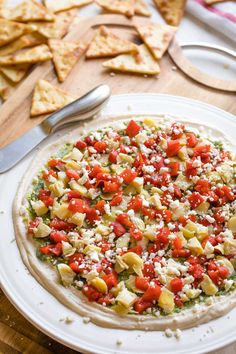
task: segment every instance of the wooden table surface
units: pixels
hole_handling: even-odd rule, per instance
[[[187,77],[173,66],[174,64],[166,54],[161,63],[162,72],[159,79],[153,78],[148,78],[132,75],[121,75],[111,76],[106,72],[98,68],[102,61],[80,62],[73,72],[62,86],[65,89],[77,94],[78,96],[84,93],[93,86],[102,83],[106,83],[111,86],[113,94],[119,93],[136,92],[148,92],[165,93],[184,96],[200,100],[205,102],[214,104],[221,108],[226,110],[232,114],[236,114],[236,95],[211,89],[197,83]],[[0,289],[0,354],[30,353],[39,354],[55,353],[60,354],[69,354],[76,352],[61,345],[42,333],[24,318],[13,306]],[[32,90],[37,79],[42,76],[44,71],[43,67],[47,69],[46,78],[56,84],[56,78],[52,67],[50,63],[45,63],[40,67],[36,68],[23,84],[23,91],[17,90],[12,98],[1,107],[0,112],[0,130],[9,133],[1,134],[0,141],[0,145],[4,145],[14,139],[25,131],[31,128],[40,122],[42,118],[30,119],[28,114],[32,95]],[[220,354],[236,354],[236,345],[232,345],[213,353]],[[81,23],[74,33],[78,36],[87,31],[91,24],[86,25]],[[73,38],[76,36],[68,34],[69,38]],[[127,38],[130,38],[130,30],[127,34]],[[26,103],[22,107],[21,100]],[[91,80],[91,71],[93,74],[92,83]],[[119,24],[120,19],[116,20]],[[20,92],[21,98],[18,97]]]

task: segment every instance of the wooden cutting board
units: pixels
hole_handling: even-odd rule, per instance
[[[38,79],[45,79],[58,86],[79,97],[87,91],[99,84],[104,83],[110,85],[113,94],[135,92],[146,92],[165,93],[193,98],[202,101],[213,104],[229,112],[236,114],[236,97],[235,93],[230,93],[209,88],[196,82],[188,77],[175,67],[167,53],[160,62],[161,70],[161,74],[157,77],[144,77],[144,75],[118,74],[111,76],[109,72],[102,67],[102,63],[105,59],[95,60],[86,60],[83,58],[78,62],[64,83],[59,84],[51,61],[38,66],[30,74],[16,90],[6,103],[4,103],[0,110],[0,127],[2,134],[0,134],[0,147],[12,141],[20,135],[41,122],[46,117],[32,118],[29,117],[30,108],[33,90]],[[132,26],[132,21],[142,22],[149,21],[146,19],[137,18],[133,20],[129,20],[122,16],[118,15],[100,15],[87,19],[82,19],[64,39],[90,41],[97,26],[103,24],[113,27],[115,32],[124,38],[132,40],[139,43],[139,39]]]
[[[180,71],[176,69],[167,53],[161,61],[161,73],[159,78],[124,74],[112,75],[101,67],[103,60],[89,60],[81,59],[63,84],[58,84],[52,63],[48,62],[36,67],[10,98],[0,109],[0,146],[7,144],[42,121],[46,117],[30,118],[29,114],[33,89],[38,79],[43,78],[75,95],[80,96],[98,84],[105,83],[110,85],[113,94],[135,92],[145,92],[164,93],[189,97],[213,104],[236,115],[236,95],[225,92],[210,89],[191,80]],[[0,289],[0,353],[9,354],[27,353],[44,354],[54,353],[59,354],[71,354],[75,352],[54,341],[45,335],[28,322],[11,304]],[[64,39],[90,41],[97,26],[101,24],[107,24],[114,28],[115,32],[124,38],[140,42],[132,27],[132,21],[118,15],[101,15],[90,19],[82,20]],[[214,353],[219,354],[235,354],[235,347],[231,346]],[[138,21],[147,21],[139,18]]]

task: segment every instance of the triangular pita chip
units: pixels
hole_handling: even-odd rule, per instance
[[[17,51],[18,50],[28,47],[30,47],[41,44],[46,43],[47,39],[39,33],[35,32],[32,32],[34,33],[24,35],[12,42],[7,45],[0,48],[0,57],[3,56],[11,54]]]
[[[148,17],[151,16],[151,12],[150,12],[148,7],[144,0],[136,0],[135,3],[134,9],[135,13],[135,14]]]
[[[50,10],[53,12],[58,12],[71,9],[74,8],[78,8],[89,4],[93,2],[93,0],[44,0],[45,6]]]
[[[56,17],[55,21],[50,23],[34,22],[33,23],[36,27],[38,32],[47,38],[59,39],[61,38],[67,33],[70,26],[74,18],[76,13],[75,10],[69,10],[71,11],[67,11],[59,13]]]
[[[44,44],[37,46],[18,53],[0,57],[0,66],[23,64],[31,64],[39,62],[43,62],[52,59],[52,55],[50,51],[48,46]]]
[[[87,51],[86,56],[88,58],[97,58],[102,57],[113,56],[124,53],[133,52],[133,51],[137,52],[137,46],[131,42],[120,38],[111,32],[107,30],[106,26],[101,26],[98,30],[93,39]]]
[[[22,80],[27,73],[29,69],[30,65],[28,64],[24,64],[26,65],[21,65],[5,67],[1,67],[0,70],[8,79],[15,83],[16,83]]]
[[[115,13],[119,13],[127,16],[128,17],[132,17],[134,14],[134,10],[135,0],[95,0],[95,2],[105,10],[109,12]]]
[[[53,60],[57,75],[60,82],[63,82],[66,78],[85,50],[86,48],[85,44],[81,42],[67,42],[59,40],[52,39],[50,40],[49,41],[49,46],[53,55]]]
[[[155,3],[158,9],[165,20],[169,25],[173,25],[175,26],[179,25],[184,13],[186,0],[154,0]]]
[[[143,24],[145,25],[140,24],[135,26],[139,34],[144,42],[157,60],[159,60],[163,55],[167,49],[171,40],[173,37],[177,29],[177,27],[169,26],[169,25],[153,23],[148,23],[150,24]]]
[[[159,74],[160,68],[158,64],[149,51],[145,44],[139,46],[139,53],[137,54],[133,53],[129,54],[123,54],[104,63],[103,64],[104,67],[119,71],[125,72],[129,72],[154,75],[155,74]]]
[[[36,27],[32,25],[28,25],[15,22],[4,19],[0,19],[0,46],[4,45],[12,41],[26,33],[30,33],[36,30]]]
[[[8,99],[13,90],[15,86],[14,84],[10,83],[9,79],[8,81],[0,72],[0,96],[4,101]]]
[[[205,0],[205,4],[208,5],[210,5],[223,2],[227,0]]]
[[[31,110],[31,116],[35,116],[44,114],[48,114],[60,109],[75,100],[75,97],[52,85],[48,82],[44,80],[39,80],[36,85],[33,96]]]
[[[7,18],[11,20],[22,22],[35,21],[54,21],[54,14],[49,11],[49,10],[39,3],[34,0],[25,0],[15,7],[8,10]]]

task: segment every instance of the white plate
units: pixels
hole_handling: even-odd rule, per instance
[[[197,328],[183,331],[182,339],[171,338],[167,339],[162,332],[151,332],[116,330],[98,327],[90,323],[85,325],[81,318],[60,303],[42,287],[29,273],[23,264],[15,242],[11,214],[12,202],[20,180],[26,170],[30,168],[29,164],[36,152],[36,148],[32,153],[13,169],[0,177],[0,219],[1,231],[0,254],[0,272],[2,288],[10,300],[21,313],[38,328],[56,340],[76,350],[88,353],[104,354],[109,353],[140,353],[144,354],[165,353],[177,354],[192,353],[204,353],[221,347],[233,342],[236,337],[236,328],[235,324],[236,308],[225,316]],[[215,107],[197,101],[175,96],[151,94],[130,94],[113,96],[105,110],[104,114],[145,113],[167,113],[187,117],[191,120],[216,126],[236,141],[236,128],[234,116]],[[67,324],[59,319],[67,317],[74,318],[73,323]],[[58,135],[46,140],[41,146],[54,140]],[[117,339],[122,339],[123,345],[117,345]]]

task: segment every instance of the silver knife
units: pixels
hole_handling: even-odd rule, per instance
[[[110,96],[110,88],[106,85],[100,85],[81,97],[50,116],[40,124],[0,150],[0,173],[4,173],[14,166],[26,155],[43,140],[60,128],[65,127],[66,125],[90,118],[97,114],[108,100]]]

